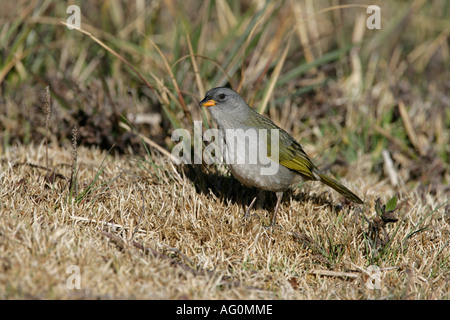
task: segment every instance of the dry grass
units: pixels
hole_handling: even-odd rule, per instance
[[[237,182],[222,176],[217,183],[226,191],[200,193],[191,180],[179,169],[159,157],[154,165],[142,162],[146,169],[139,169],[135,160],[109,156],[100,151],[81,147],[78,151],[79,166],[77,179],[79,188],[88,186],[95,177],[105,156],[104,170],[95,183],[95,188],[77,204],[69,205],[67,179],[71,173],[71,152],[51,145],[49,151],[52,165],[60,176],[50,186],[44,181],[45,171],[25,164],[44,162],[43,146],[10,148],[4,155],[1,167],[1,203],[0,246],[2,251],[0,280],[1,298],[63,299],[68,298],[207,299],[345,299],[399,298],[404,299],[447,299],[449,290],[448,243],[450,231],[448,205],[437,207],[436,203],[445,203],[445,195],[439,192],[434,196],[423,198],[413,192],[401,193],[398,224],[386,227],[392,241],[382,249],[370,245],[368,225],[363,219],[359,210],[344,206],[343,210],[332,205],[339,202],[335,195],[319,185],[307,185],[285,198],[277,227],[272,231],[263,226],[269,222],[272,206],[258,208],[250,220],[242,220],[243,213],[252,193],[247,189],[239,200],[236,194],[243,193]],[[380,181],[376,176],[364,174],[364,159],[352,165],[352,174],[347,177],[353,188],[366,191],[365,215],[374,218],[373,204],[375,197],[387,198],[392,192],[386,179]],[[381,268],[380,289],[370,289],[366,285],[370,275],[367,270],[375,262]],[[67,269],[72,265],[79,266],[81,274],[81,289],[69,289],[66,284],[70,275]],[[234,194],[231,201],[227,194]],[[234,190],[228,189],[232,182]]]
[[[448,97],[450,56],[448,43],[450,6],[444,1],[382,1],[382,29],[369,31],[365,26],[367,0],[355,6],[333,1],[254,1],[162,1],[122,3],[118,1],[82,2],[82,32],[70,31],[59,22],[67,17],[65,2],[35,1],[6,2],[0,16],[0,182],[0,299],[106,299],[123,298],[146,299],[450,299],[450,164],[450,102]],[[243,212],[257,191],[240,186],[224,166],[190,165],[174,166],[167,155],[175,143],[169,139],[174,129],[184,128],[192,132],[192,120],[203,120],[203,129],[212,126],[209,115],[197,105],[207,89],[221,85],[232,85],[257,109],[296,137],[319,167],[337,177],[365,200],[365,207],[354,207],[326,186],[310,183],[299,185],[286,192],[274,231],[267,228],[275,202],[270,193],[258,201],[252,217],[243,221]],[[80,270],[80,289],[74,289],[73,265]],[[373,267],[380,268],[378,288],[374,288]],[[396,194],[399,200],[393,213],[390,200]],[[43,89],[48,85],[51,103]]]

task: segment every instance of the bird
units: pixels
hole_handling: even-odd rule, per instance
[[[217,87],[209,90],[199,104],[209,110],[222,137],[222,153],[226,163],[234,177],[241,183],[249,187],[256,187],[260,192],[254,197],[246,211],[245,216],[249,213],[261,191],[268,191],[275,192],[277,200],[271,222],[271,226],[275,226],[278,211],[284,192],[294,184],[303,181],[319,181],[332,188],[349,200],[357,204],[364,204],[360,198],[341,183],[325,174],[314,165],[302,147],[291,135],[268,119],[251,108],[237,92],[227,87]],[[272,173],[270,168],[277,168]],[[255,154],[259,155],[255,161]],[[263,173],[264,169],[270,173]]]

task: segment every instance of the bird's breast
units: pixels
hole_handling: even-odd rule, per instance
[[[224,148],[223,152],[225,160],[233,175],[242,183],[248,186],[277,192],[285,190],[291,185],[296,174],[287,168],[274,161],[268,157],[267,146],[267,135],[254,128],[250,128],[240,129],[231,129],[221,130],[224,142]]]

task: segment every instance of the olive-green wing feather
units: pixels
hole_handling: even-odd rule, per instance
[[[256,111],[252,110],[255,114],[255,116],[250,118],[244,123],[251,127],[255,127],[259,129],[268,129],[267,138],[267,145],[268,157],[286,167],[301,175],[304,179],[313,180],[318,180],[333,188],[348,199],[356,203],[363,204],[362,200],[347,188],[337,181],[320,172],[320,171],[310,160],[299,143],[292,138],[287,132],[277,126],[270,120],[260,115]],[[279,139],[275,139],[272,142],[271,133],[271,129],[277,129],[279,134]],[[278,146],[278,159],[272,152]]]
[[[267,136],[267,145],[268,157],[286,167],[296,172],[306,179],[311,180],[316,180],[319,178],[312,172],[317,169],[308,157],[299,143],[294,140],[287,132],[276,125],[269,119],[262,116],[255,111],[254,112],[255,116],[249,118],[245,123],[246,125],[260,129],[268,129]],[[272,139],[271,134],[271,129],[275,129],[278,130],[278,139]],[[278,156],[277,158],[275,151],[278,147]]]
[[[281,142],[279,148],[280,152],[279,163],[284,166],[296,172],[306,179],[316,180],[318,178],[312,173],[316,168],[310,160],[302,148],[297,142],[293,141],[291,145],[287,147]],[[282,138],[279,139],[282,141]]]

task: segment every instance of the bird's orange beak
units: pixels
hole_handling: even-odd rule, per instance
[[[210,100],[204,101],[204,100],[200,102],[200,106],[205,107],[215,106],[216,105],[216,101],[211,99]]]

